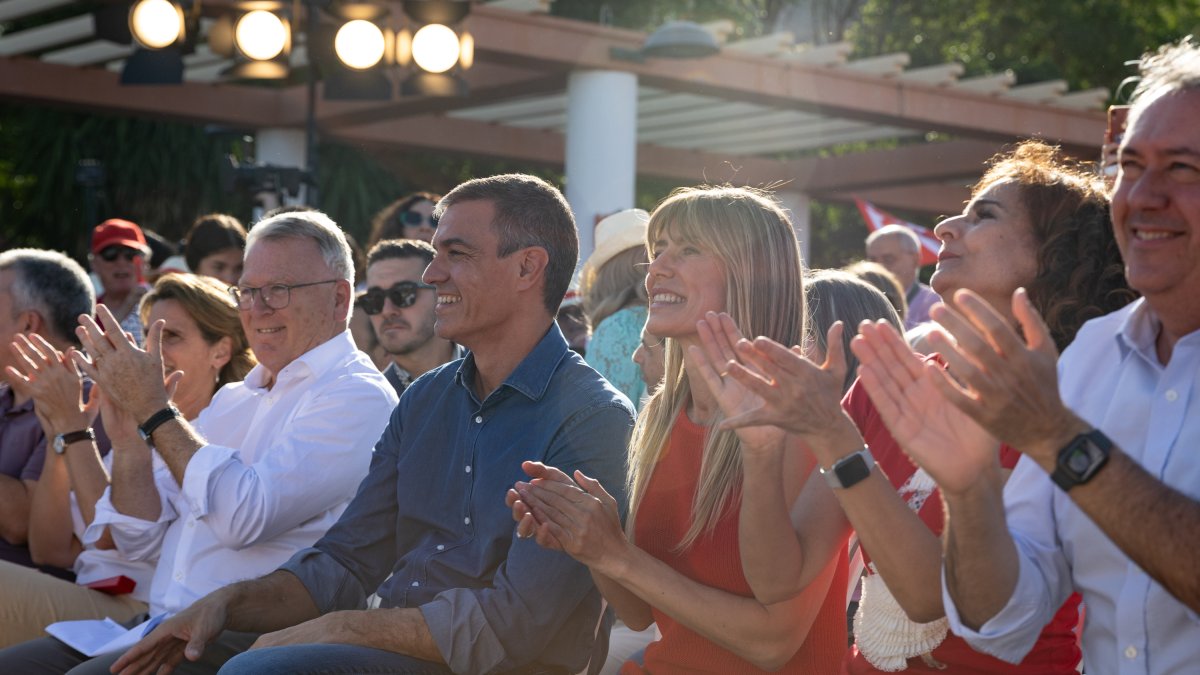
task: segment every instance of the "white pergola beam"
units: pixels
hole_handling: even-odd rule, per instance
[[[0,42],[0,56],[10,56],[43,50],[75,42],[93,36],[95,31],[92,14],[85,14],[57,22],[4,35]]]
[[[838,68],[882,77],[899,76],[910,63],[910,56],[905,51],[878,56],[854,60],[841,64]]]
[[[773,112],[772,109],[747,103],[726,103],[715,99],[711,104],[657,115],[644,114],[639,109],[639,134],[644,135],[669,134],[680,129],[681,127],[746,119]]]
[[[454,111],[450,115],[454,117],[490,122],[502,122],[514,121],[530,115],[541,115],[549,112],[566,111],[567,97],[565,93],[548,96],[542,96]]]
[[[681,124],[671,129],[663,129],[655,132],[639,134],[639,141],[663,144],[683,138],[694,137],[722,138],[770,128],[788,128],[812,123],[820,118],[790,111],[778,110],[756,115],[740,115],[706,123],[692,124]]]
[[[842,41],[818,46],[806,45],[800,45],[796,50],[779,55],[781,59],[802,64],[825,67],[838,66],[846,63],[853,50],[853,45],[849,42]]]
[[[93,65],[127,57],[133,49],[131,45],[123,45],[105,40],[99,40],[43,54],[41,58],[44,62],[64,65],[79,66]]]
[[[1070,85],[1064,80],[1052,80],[1036,83],[1014,86],[1002,95],[1007,97],[1041,103],[1050,102],[1060,97],[1068,91]]]
[[[1051,105],[1076,109],[1091,110],[1102,108],[1108,102],[1110,94],[1108,88],[1102,87],[1068,93],[1050,101]]]
[[[951,86],[955,89],[960,89],[976,93],[996,96],[1005,92],[1016,83],[1015,74],[1010,70],[999,73],[960,79]]]
[[[956,62],[947,63],[905,70],[896,76],[902,81],[909,82],[916,82],[933,86],[948,86],[957,82],[964,72],[964,66]]]
[[[794,34],[789,31],[781,31],[772,34],[726,43],[725,48],[737,52],[761,55],[775,55],[787,52],[793,48],[795,41]]]
[[[77,0],[2,0],[0,4],[0,21],[7,21],[24,17],[73,3]]]

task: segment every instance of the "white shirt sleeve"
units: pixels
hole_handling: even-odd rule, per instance
[[[1070,568],[1057,538],[1054,497],[1057,489],[1043,469],[1030,459],[1022,457],[1005,486],[1004,498],[1008,528],[1016,544],[1020,569],[1016,587],[1006,606],[976,631],[964,625],[947,587],[943,569],[943,600],[951,631],[964,639],[975,649],[1014,664],[1020,662],[1032,648],[1042,631],[1072,591]]]
[[[237,550],[271,539],[345,502],[366,472],[374,446],[395,402],[376,389],[347,378],[299,406],[284,430],[274,435],[271,446],[253,450],[252,461],[247,460],[251,452],[210,444],[203,447],[191,458],[183,476],[181,508],[185,505],[192,517],[203,520],[221,546]],[[346,412],[355,410],[358,421],[377,420],[375,424],[345,419]]]
[[[161,505],[159,518],[152,522],[120,513],[111,503],[111,486],[107,488],[95,505],[95,516],[91,524],[87,527],[81,540],[85,546],[91,547],[102,537],[105,527],[109,528],[117,550],[128,559],[136,561],[157,559],[168,526],[179,516],[174,507],[164,495],[168,494],[162,482],[162,472],[154,473]]]

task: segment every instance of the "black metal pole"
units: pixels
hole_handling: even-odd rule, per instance
[[[308,205],[314,208],[320,208],[318,181],[318,155],[316,117],[317,85],[316,60],[314,50],[319,24],[319,19],[316,3],[312,0],[307,0],[305,4],[307,13],[306,44],[308,56],[307,83],[306,155],[306,167],[308,175],[306,201]]]

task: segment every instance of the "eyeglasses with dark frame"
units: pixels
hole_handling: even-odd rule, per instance
[[[371,288],[359,297],[356,303],[367,314],[373,316],[383,311],[386,300],[390,299],[395,306],[399,308],[411,307],[417,301],[418,291],[424,289],[434,289],[434,286],[419,282],[403,281],[395,284],[387,289],[376,287]]]
[[[432,214],[427,216],[414,210],[409,210],[400,214],[400,221],[403,225],[413,227],[418,227],[424,222],[428,222],[430,227],[435,230],[438,225],[439,219]]]
[[[251,309],[255,294],[260,300],[268,309],[279,310],[286,308],[290,303],[291,290],[293,289],[332,283],[336,283],[342,279],[332,279],[328,280],[289,285],[285,284],[274,284],[262,287],[231,286],[228,290],[238,308],[243,311]]]
[[[113,262],[122,257],[126,262],[130,262],[139,256],[144,255],[143,252],[136,249],[120,246],[110,246],[101,250],[98,255],[101,259],[107,262]]]

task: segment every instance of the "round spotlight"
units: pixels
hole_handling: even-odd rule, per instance
[[[342,63],[353,69],[364,70],[372,67],[379,63],[384,56],[386,43],[383,31],[377,25],[365,20],[353,20],[346,23],[337,31],[334,42],[335,53]]]
[[[141,45],[149,49],[161,49],[176,43],[184,33],[184,18],[180,8],[167,0],[140,0],[131,8],[129,21],[131,34]]]
[[[417,31],[413,38],[412,45],[413,58],[419,67],[430,73],[442,73],[453,67],[458,60],[460,51],[459,39],[452,29],[440,24],[428,24]]]
[[[288,38],[286,25],[279,16],[264,10],[254,10],[242,16],[238,21],[235,28],[235,41],[237,46],[246,57],[253,60],[264,61],[273,59],[281,54],[286,46]]]

